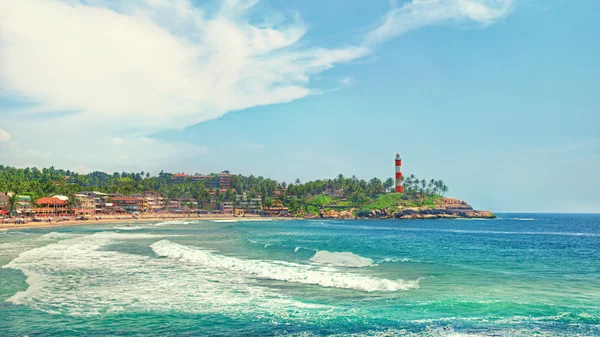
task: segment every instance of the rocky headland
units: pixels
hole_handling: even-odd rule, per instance
[[[399,206],[395,208],[381,209],[377,209],[369,211],[358,211],[354,209],[342,210],[325,210],[320,212],[319,217],[331,219],[367,219],[371,218],[378,219],[444,219],[467,218],[474,218],[491,219],[496,217],[491,211],[483,210],[476,210],[464,201],[453,198],[442,198],[437,200],[434,206],[411,207]]]

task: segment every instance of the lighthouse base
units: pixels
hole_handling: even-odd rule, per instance
[[[403,186],[396,186],[396,193],[404,193],[404,189]]]

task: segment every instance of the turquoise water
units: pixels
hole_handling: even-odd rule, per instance
[[[325,335],[348,336],[589,336],[600,335],[600,215],[575,215],[505,214],[496,220],[431,220],[399,221],[383,220],[237,221],[197,221],[98,225],[0,232],[0,336],[108,336],[144,336],[155,335],[202,336],[276,335],[312,336]]]

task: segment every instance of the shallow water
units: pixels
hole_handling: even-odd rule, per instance
[[[444,336],[545,336],[600,335],[600,215],[506,214],[495,220],[336,221],[332,220],[289,221],[197,221],[98,225],[0,232],[0,336],[92,335],[137,336],[160,335],[231,335]]]

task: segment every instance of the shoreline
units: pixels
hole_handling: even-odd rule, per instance
[[[28,222],[24,224],[18,224],[10,223],[0,224],[0,232],[11,230],[25,229],[46,228],[62,227],[88,225],[114,224],[117,223],[137,223],[150,222],[173,221],[195,221],[230,220],[239,220],[250,219],[257,220],[264,219],[291,220],[295,218],[277,217],[265,217],[257,216],[235,217],[231,215],[210,215],[212,216],[200,217],[166,216],[162,217],[119,218],[114,217],[108,218],[84,220],[70,220],[55,222]]]

